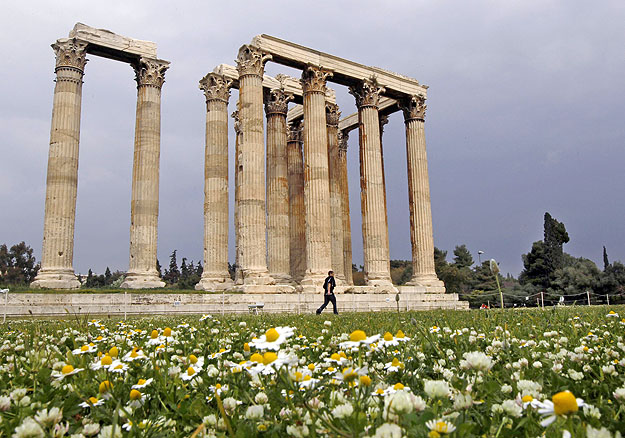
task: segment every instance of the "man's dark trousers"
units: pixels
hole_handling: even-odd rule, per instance
[[[317,309],[316,313],[319,314],[323,311],[330,302],[332,301],[334,314],[338,314],[335,295],[333,294],[325,294],[324,297],[324,304],[318,309]]]

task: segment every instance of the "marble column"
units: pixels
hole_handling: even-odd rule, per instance
[[[331,218],[326,121],[325,106],[326,79],[332,73],[319,67],[309,66],[302,73],[303,109],[305,122],[303,131],[304,153],[304,191],[306,215],[306,271],[301,283],[305,286],[320,286],[331,268]]]
[[[304,184],[303,156],[302,145],[302,131],[303,127],[301,121],[294,124],[289,125],[287,149],[288,171],[289,207],[290,259],[290,270],[293,280],[299,282],[303,279],[306,268],[306,230],[305,217]]]
[[[343,257],[345,280],[346,285],[353,285],[352,258],[351,224],[350,217],[348,182],[347,160],[348,132],[339,131],[338,134],[338,163],[340,187],[342,217]]]
[[[200,88],[205,93],[207,107],[206,118],[204,187],[204,267],[200,282],[195,286],[195,290],[224,290],[234,285],[228,270],[228,123],[228,104],[231,82],[222,75],[209,73],[200,82]]]
[[[413,276],[408,284],[430,287],[442,287],[443,283],[436,276],[434,261],[434,251],[430,196],[426,148],[424,128],[424,120],[426,108],[424,95],[415,95],[407,98],[400,102],[400,107],[403,111],[406,129],[407,168],[409,192],[410,222],[410,232],[412,248],[413,268]]]
[[[286,117],[288,109],[288,102],[293,99],[293,95],[281,89],[272,89],[265,94],[265,110],[267,118],[267,158],[266,162],[267,176],[267,216],[268,220],[267,239],[268,266],[269,274],[279,283],[291,283],[290,264],[289,202],[287,147],[287,132]]]
[[[240,147],[241,129],[239,115],[239,110],[232,112],[231,116],[234,120],[235,142],[235,157],[234,161],[235,169],[234,175],[235,179],[234,206],[234,217],[235,239],[235,284],[238,285],[244,284],[240,267],[240,234],[239,211],[239,202],[240,188],[239,177]]]
[[[166,284],[160,279],[156,268],[157,256],[157,237],[159,202],[160,129],[161,125],[161,91],[164,80],[165,72],[169,66],[169,62],[147,58],[142,58],[133,66],[138,84],[132,186],[130,239],[130,260],[128,273],[120,287],[137,289],[162,287]]]
[[[367,285],[379,287],[386,289],[395,290],[390,275],[388,228],[386,217],[386,208],[382,159],[380,129],[378,109],[380,94],[384,89],[378,86],[374,78],[350,87],[350,92],[356,99],[359,115],[360,173],[362,221],[365,280]]]
[[[78,174],[78,167],[81,107],[82,81],[86,59],[87,43],[76,38],[59,40],[52,46],[56,56],[56,83],[54,93],[47,174],[43,242],[41,268],[30,287],[37,288],[74,289],[81,286],[74,273],[73,264],[74,233]]]
[[[271,58],[254,46],[245,45],[240,48],[237,60],[237,68],[239,75],[239,114],[241,131],[239,149],[238,177],[239,193],[239,262],[244,285],[266,285],[276,283],[268,273],[266,257],[266,219],[265,196],[265,162],[264,149],[263,82],[264,64]]]
[[[338,105],[333,103],[326,103],[326,117],[328,142],[328,159],[330,200],[331,222],[331,266],[338,284],[345,284],[345,278],[344,253],[343,246],[343,228],[341,198],[338,138],[338,125],[340,117],[340,113]]]

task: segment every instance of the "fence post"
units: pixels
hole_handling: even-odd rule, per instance
[[[588,306],[592,305],[591,304],[590,295],[589,291],[586,291],[588,303]]]
[[[5,289],[0,290],[0,293],[4,293],[5,297],[4,315],[3,318],[3,325],[6,321],[6,316],[7,312],[8,300],[9,289],[7,288]]]
[[[608,307],[610,305],[609,296],[610,295],[606,294],[606,299]]]
[[[128,302],[127,295],[127,291],[124,291],[124,321],[126,321],[127,317],[127,310]]]
[[[542,291],[540,292],[541,296],[542,309],[544,310],[544,292]]]

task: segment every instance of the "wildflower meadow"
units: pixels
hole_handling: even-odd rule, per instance
[[[122,319],[85,319],[8,321],[0,339],[0,436],[10,437],[377,437],[618,437],[625,428],[625,307],[594,306],[539,309],[410,312],[331,315],[261,315],[162,317]]]

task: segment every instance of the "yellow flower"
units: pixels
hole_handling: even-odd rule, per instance
[[[109,355],[112,357],[118,357],[119,351],[117,347],[115,346],[113,346],[109,351]]]
[[[554,413],[557,415],[563,415],[575,412],[579,409],[575,396],[569,391],[564,391],[556,394],[552,397],[552,401],[554,405]]]
[[[393,387],[393,389],[398,390],[403,390],[405,386],[402,384],[398,382],[399,383],[396,383]]]
[[[139,379],[137,385],[143,385],[147,382],[146,381],[145,379]]]
[[[313,371],[315,369],[315,365],[312,363],[308,365],[308,369],[311,371]]]
[[[396,367],[400,366],[400,362],[397,357],[394,357],[393,362],[392,360],[391,366]]]
[[[130,392],[130,399],[133,400],[139,400],[142,396],[141,392],[135,389],[132,389]]]
[[[404,332],[400,329],[401,330],[398,330],[395,336],[397,338],[404,338],[405,336]]]
[[[89,397],[89,402],[92,404],[94,404],[98,402],[98,399],[95,397]]]
[[[187,372],[188,375],[191,376],[194,374],[195,374],[195,370],[191,367],[188,367]]]
[[[189,357],[190,364],[191,363],[193,364],[197,363],[198,359],[195,355],[191,354]]]
[[[365,332],[361,330],[354,330],[350,335],[350,341],[353,342],[357,342],[361,341],[366,340],[367,337]]]
[[[105,380],[101,382],[99,386],[99,391],[100,393],[104,393],[107,392],[111,390],[113,386],[108,380]]]
[[[265,333],[267,343],[268,342],[274,342],[278,339],[280,335],[279,334],[275,328],[270,328],[272,329],[267,330],[266,335]]]
[[[63,366],[62,370],[61,370],[63,375],[65,375],[71,373],[73,370],[74,372],[74,367],[72,365],[66,364],[68,365]]]
[[[526,403],[531,402],[533,401],[534,397],[530,395],[526,395],[522,397],[522,402]]]
[[[151,337],[152,339],[156,339],[158,336],[158,332],[155,328],[151,333]]]
[[[258,353],[255,353],[251,356],[250,361],[259,363],[263,363],[263,357],[262,355]]]
[[[101,365],[111,365],[112,363],[112,357],[108,355],[104,356],[103,356],[101,360]]]
[[[82,352],[89,350],[90,346],[89,348],[89,345],[84,345],[81,347],[81,351],[84,351]]]
[[[166,337],[170,337],[172,333],[172,329],[168,327],[166,327],[163,332],[163,335]]]
[[[245,343],[243,347],[244,351],[248,352],[250,351],[250,347],[248,343]]]
[[[333,353],[330,358],[333,360],[339,361],[340,359],[340,357],[338,353]]]
[[[267,365],[273,362],[277,359],[277,357],[276,353],[272,352],[265,352],[263,356],[263,364],[266,365]]]
[[[365,375],[361,376],[360,377],[360,383],[365,386],[370,386],[372,382],[371,378],[369,376]]]
[[[393,336],[390,332],[386,332],[384,335],[384,340],[387,341],[391,341],[393,340]]]

